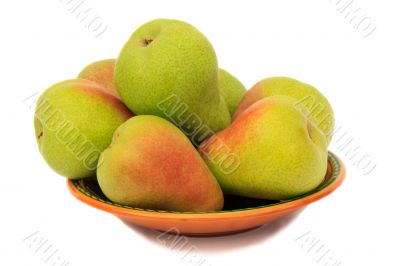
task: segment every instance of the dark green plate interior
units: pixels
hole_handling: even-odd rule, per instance
[[[340,171],[340,165],[338,160],[333,154],[329,152],[328,157],[328,162],[331,166],[331,175],[326,176],[324,182],[317,188],[307,193],[291,199],[279,201],[274,201],[242,197],[229,195],[225,195],[225,201],[223,210],[213,212],[228,212],[262,208],[296,200],[317,192],[328,186],[337,178]],[[73,180],[73,185],[83,194],[101,202],[111,205],[128,209],[154,212],[171,213],[183,213],[183,212],[167,211],[143,209],[117,204],[108,200],[101,190],[96,179],[82,179],[80,180]],[[184,212],[188,213],[192,212]]]

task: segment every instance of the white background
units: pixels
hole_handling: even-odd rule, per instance
[[[1,40],[0,45],[1,113],[0,242],[0,265],[52,265],[52,261],[44,261],[51,251],[36,250],[37,246],[30,240],[47,240],[47,245],[71,265],[195,265],[196,260],[203,259],[205,265],[324,265],[327,259],[317,261],[325,251],[332,259],[326,265],[365,265],[400,265],[398,254],[399,224],[399,174],[398,170],[399,126],[399,77],[400,47],[399,30],[400,22],[398,1],[357,1],[352,3],[352,10],[358,8],[376,30],[367,37],[357,24],[338,10],[346,1],[335,0],[227,1],[152,1],[84,1],[83,7],[92,9],[101,19],[102,26],[108,28],[98,37],[69,11],[68,2],[77,0],[9,1],[2,3],[0,10]],[[33,132],[33,105],[35,94],[61,80],[75,77],[83,66],[95,60],[115,57],[132,32],[141,24],[158,17],[176,18],[187,21],[199,28],[212,42],[217,52],[220,65],[238,77],[248,88],[262,78],[277,75],[291,76],[312,84],[321,90],[332,103],[342,135],[336,134],[330,146],[344,161],[347,167],[347,176],[344,184],[333,194],[310,206],[295,219],[277,222],[247,233],[217,238],[188,238],[191,250],[172,250],[157,241],[157,234],[144,229],[129,227],[113,216],[82,204],[68,193],[64,179],[50,170],[39,154]],[[353,139],[347,148],[358,150],[366,159],[359,164],[343,146],[345,140]],[[364,168],[368,160],[377,167],[369,175]],[[312,240],[324,251],[318,251],[311,244]]]

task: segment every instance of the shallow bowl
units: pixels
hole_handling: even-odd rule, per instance
[[[301,210],[309,204],[319,200],[332,192],[341,185],[345,176],[345,167],[339,158],[329,151],[327,172],[324,180],[319,187],[308,193],[288,200],[278,201],[273,201],[245,198],[233,196],[226,196],[224,209],[222,211],[206,212],[202,213],[196,212],[180,212],[143,209],[120,205],[112,202],[107,199],[101,191],[96,179],[68,180],[67,184],[70,191],[77,199],[95,208],[105,211],[114,215],[121,219],[125,222],[161,231],[178,234],[203,236],[228,234],[241,232],[256,228],[270,222]]]

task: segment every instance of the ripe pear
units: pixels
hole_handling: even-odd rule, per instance
[[[199,147],[201,154],[219,182],[224,193],[241,196],[272,200],[283,200],[303,194],[315,188],[323,181],[327,168],[327,145],[325,136],[307,115],[301,111],[295,106],[296,100],[286,96],[272,96],[260,100],[240,114],[236,118],[229,127],[206,140]],[[231,154],[238,157],[237,161],[228,159]]]
[[[104,60],[97,61],[88,65],[82,69],[78,76],[78,78],[90,80],[97,83],[105,88],[113,90],[114,92],[118,92],[115,85],[114,77],[115,59],[106,59]]]
[[[235,77],[231,74],[225,70],[220,68],[219,71],[219,86],[220,92],[222,95],[225,101],[231,116],[233,115],[240,101],[246,92],[246,89],[242,83]]]
[[[263,98],[276,95],[283,95],[291,97],[297,100],[296,104],[299,108],[303,108],[307,109],[312,118],[320,129],[323,131],[327,139],[328,145],[332,137],[334,126],[334,112],[329,102],[323,94],[314,87],[310,85],[288,77],[271,77],[262,80],[253,86],[245,95],[241,101],[233,117],[233,119],[247,108],[257,101]]]
[[[34,122],[36,138],[40,152],[50,167],[59,174],[68,178],[75,179],[94,176],[96,172],[96,168],[100,154],[110,143],[112,138],[113,133],[117,127],[133,115],[129,109],[122,103],[118,97],[109,90],[104,88],[93,82],[82,79],[75,79],[73,80],[66,80],[53,85],[44,92],[38,99],[36,106]]]
[[[212,46],[208,40],[201,32],[191,25],[181,21],[168,19],[156,19],[141,26],[135,31],[122,49],[117,60],[115,71],[115,79],[118,91],[125,104],[136,114],[144,114],[160,116],[170,121],[180,128],[189,137],[198,142],[215,132],[219,131],[230,124],[230,114],[218,88],[218,66],[216,54]]]
[[[220,210],[223,206],[223,195],[218,183],[188,138],[178,128],[168,121],[160,117],[149,115],[140,115],[130,119],[120,126],[115,132],[110,147],[101,154],[97,171],[97,177],[101,190],[110,200],[116,203],[146,209],[198,212]]]

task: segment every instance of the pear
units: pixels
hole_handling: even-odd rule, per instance
[[[144,24],[135,31],[122,49],[117,60],[115,68],[115,79],[117,88],[124,103],[136,114],[143,114],[154,115],[165,118],[176,125],[189,137],[195,142],[199,142],[213,133],[222,130],[230,124],[230,115],[228,109],[218,88],[218,64],[215,52],[209,41],[201,32],[191,25],[181,21],[168,19],[157,19]]]
[[[246,92],[246,89],[242,83],[234,76],[225,70],[220,68],[219,71],[219,88],[222,95],[225,101],[231,116],[233,115],[242,98]]]
[[[257,101],[263,98],[276,95],[282,95],[291,97],[296,99],[297,101],[296,105],[300,108],[305,108],[317,125],[324,133],[327,139],[328,145],[332,137],[334,126],[334,112],[329,102],[323,94],[314,87],[310,85],[289,77],[271,77],[262,80],[253,86],[245,95],[241,101],[233,117],[233,119],[247,108]]]
[[[106,59],[94,62],[88,65],[81,70],[77,78],[86,79],[95,82],[101,86],[105,88],[113,90],[115,92],[117,92],[114,79],[115,59]]]
[[[149,115],[140,115],[130,119],[123,124],[115,131],[111,145],[101,155],[97,172],[97,177],[101,190],[110,200],[116,203],[144,209],[201,212],[206,211],[220,210],[223,206],[223,195],[218,183],[190,141],[178,128],[168,121],[160,117]]]
[[[313,190],[323,181],[327,168],[327,142],[323,133],[305,113],[296,106],[296,100],[286,96],[272,96],[258,101],[237,116],[230,126],[222,131],[202,142],[199,148],[203,158],[216,177],[224,193],[240,196],[272,200],[282,200],[291,198]],[[239,160],[231,160],[236,156]]]
[[[34,122],[36,138],[40,152],[50,167],[60,175],[73,179],[95,176],[97,164],[100,154],[110,143],[115,129],[133,115],[129,109],[121,102],[117,95],[93,82],[82,79],[61,81],[47,89],[39,98],[36,105]]]

